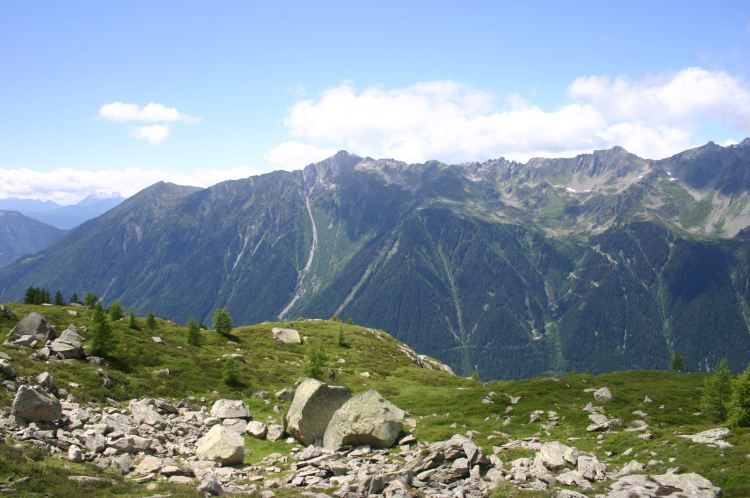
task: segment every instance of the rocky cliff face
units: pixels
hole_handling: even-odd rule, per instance
[[[618,148],[569,159],[535,159],[524,165],[503,160],[457,165],[434,162],[410,165],[393,160],[362,158],[343,152],[301,171],[272,173],[199,190],[163,184],[151,187],[103,216],[81,226],[33,258],[0,271],[0,299],[18,299],[29,285],[97,293],[107,301],[117,299],[141,312],[150,311],[181,321],[193,315],[208,321],[214,308],[228,306],[237,324],[309,316],[338,316],[389,330],[418,350],[447,361],[464,375],[477,370],[483,378],[522,377],[548,372],[666,367],[672,354],[684,353],[689,369],[707,369],[726,355],[735,371],[746,365],[750,354],[750,261],[745,230],[750,224],[747,176],[750,163],[750,139],[732,147],[709,145],[660,161],[642,159]]]

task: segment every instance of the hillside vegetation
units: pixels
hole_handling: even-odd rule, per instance
[[[420,441],[438,441],[469,431],[487,454],[510,439],[540,436],[542,441],[569,441],[582,451],[592,451],[614,468],[633,460],[661,462],[648,469],[649,473],[662,473],[672,467],[701,474],[723,489],[725,496],[750,496],[750,436],[747,429],[734,429],[727,439],[733,446],[722,450],[678,438],[678,434],[693,434],[715,426],[698,413],[705,375],[650,371],[617,372],[599,375],[579,373],[517,381],[481,382],[439,371],[437,362],[430,370],[417,365],[414,354],[398,341],[382,331],[331,321],[301,319],[235,328],[227,337],[211,331],[201,331],[202,346],[188,345],[186,328],[159,318],[156,330],[145,330],[145,319],[137,319],[142,330],[129,330],[127,317],[112,324],[121,341],[117,350],[103,368],[81,360],[32,360],[28,349],[0,345],[0,351],[10,355],[18,377],[30,377],[46,371],[79,402],[125,405],[127,400],[149,396],[177,400],[193,396],[208,404],[219,398],[245,399],[255,420],[279,422],[288,404],[274,400],[269,404],[256,395],[258,390],[273,393],[305,377],[306,349],[319,344],[327,357],[324,381],[344,385],[356,392],[374,388],[417,420],[414,436]],[[29,475],[30,479],[17,485],[17,491],[25,496],[42,496],[48,489],[54,496],[77,496],[75,486],[65,479],[67,475],[104,475],[114,480],[97,491],[109,496],[147,496],[146,487],[126,484],[121,477],[88,464],[73,464],[32,448],[20,450],[8,439],[0,448],[0,484]],[[598,438],[596,432],[587,432],[588,418],[583,406],[594,400],[590,389],[607,385],[615,397],[606,407],[608,415],[632,422],[634,410],[645,410],[652,439],[639,438],[639,432],[615,431]],[[7,305],[19,318],[34,310],[44,314],[60,331],[72,323],[80,327],[88,325],[90,310],[84,307],[34,306],[11,303]],[[271,452],[287,454],[292,446],[282,440],[274,443],[247,439],[247,447],[252,450],[245,463],[258,463]],[[296,328],[305,339],[306,345],[285,345],[272,340],[271,327],[286,326]],[[533,410],[557,411],[559,424],[544,430],[540,423],[528,422]],[[223,380],[226,354],[243,355],[235,364],[239,383],[229,387]],[[152,486],[151,493],[169,491],[174,496],[193,496],[194,490],[161,482]],[[8,409],[13,393],[0,389],[0,407]],[[0,318],[0,334],[6,334],[17,320]],[[533,454],[523,449],[502,454],[503,460]],[[103,387],[102,375],[111,379],[111,386]],[[508,396],[521,397],[513,406]],[[498,496],[509,491],[501,486]],[[529,496],[548,496],[544,492]]]

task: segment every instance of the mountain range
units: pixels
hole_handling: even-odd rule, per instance
[[[42,201],[34,199],[6,198],[0,200],[0,209],[5,210],[16,211],[29,217],[47,224],[63,229],[73,228],[90,219],[99,216],[122,202],[124,198],[118,195],[108,196],[90,195],[76,204],[68,205],[63,205],[50,201]]]
[[[208,322],[215,307],[228,307],[236,323],[335,316],[387,330],[419,351],[437,357],[465,375],[475,371],[483,378],[515,378],[577,370],[664,369],[674,354],[681,353],[689,370],[710,370],[724,356],[734,371],[746,367],[750,354],[750,138],[739,144],[725,147],[710,143],[663,160],[645,160],[619,147],[563,159],[533,159],[524,164],[503,159],[454,165],[432,161],[414,165],[390,159],[363,158],[344,152],[298,171],[281,171],[223,183],[204,189],[159,183],[144,190],[102,215],[80,225],[40,252],[0,270],[0,300],[19,299],[30,285],[66,292],[92,291],[108,302],[119,298],[125,306],[184,322],[190,316]]]
[[[37,252],[48,246],[65,232],[53,226],[43,223],[14,211],[0,210],[0,267],[4,266],[22,256]]]

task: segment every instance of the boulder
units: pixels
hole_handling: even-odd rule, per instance
[[[14,313],[8,308],[4,305],[0,305],[0,318],[3,318],[9,320],[14,320],[16,317]]]
[[[45,392],[38,388],[26,385],[22,385],[17,391],[12,405],[11,414],[28,422],[45,422],[57,420],[62,416],[62,409],[60,401],[54,396]]]
[[[250,412],[248,406],[241,400],[218,399],[213,405],[210,411],[210,416],[222,419],[237,418],[250,418]]]
[[[49,391],[55,388],[54,378],[47,372],[43,372],[36,377],[36,381],[38,385]]]
[[[283,435],[285,431],[283,426],[278,424],[270,424],[267,429],[266,439],[270,441],[276,441],[280,439]]]
[[[596,456],[588,456],[582,455],[578,457],[577,466],[578,472],[586,479],[593,481],[603,480],[606,476],[607,469],[605,464],[599,461]]]
[[[704,444],[721,448],[725,448],[732,447],[732,444],[722,439],[730,434],[730,430],[728,428],[720,427],[711,429],[692,435],[679,435],[680,438],[687,439],[695,443]]]
[[[630,475],[622,477],[611,485],[611,490],[605,497],[610,498],[629,498],[634,496],[643,497],[666,497],[679,498],[687,496],[694,498],[715,498],[721,496],[721,489],[713,485],[710,481],[695,473],[687,473],[685,474],[642,475]]]
[[[331,419],[325,432],[323,441],[326,448],[337,450],[343,446],[350,445],[367,445],[384,448],[392,446],[402,429],[405,412],[386,400],[375,390],[368,390],[351,398],[336,411]]]
[[[304,379],[296,389],[291,405],[284,419],[286,432],[294,437],[305,445],[313,444],[321,442],[332,416],[351,396],[350,390],[342,386],[331,386],[314,379]]]
[[[235,431],[219,425],[215,425],[197,442],[196,453],[199,459],[213,461],[223,465],[233,465],[242,463],[245,454],[244,441],[241,435]]]
[[[16,376],[15,372],[12,367],[10,361],[4,359],[0,359],[0,371],[6,378],[10,379],[14,379]]]
[[[160,426],[164,424],[164,419],[154,407],[154,400],[146,398],[141,400],[131,400],[129,403],[130,416],[135,424],[139,424],[143,423],[152,426]]]
[[[247,424],[246,428],[246,432],[252,436],[256,438],[261,439],[265,438],[268,429],[266,424],[262,422],[258,421],[252,421]]]
[[[49,346],[51,353],[58,354],[66,358],[78,358],[82,357],[83,353],[82,345],[83,339],[78,333],[78,329],[73,325],[71,325],[64,330],[60,337],[53,341]]]
[[[68,450],[68,460],[75,463],[79,463],[83,461],[83,455],[79,447],[75,445],[71,445]]]
[[[200,484],[197,488],[197,492],[204,493],[209,496],[217,496],[223,494],[223,489],[221,484],[212,476],[208,476],[202,480]]]
[[[53,339],[57,336],[57,332],[54,326],[50,325],[41,313],[33,312],[26,315],[8,334],[8,339],[12,341],[16,340],[24,336],[31,336],[35,339],[44,342]]]
[[[293,399],[294,395],[294,391],[290,388],[287,387],[275,393],[275,396],[277,400],[284,401],[289,401]]]
[[[111,442],[109,446],[123,453],[134,453],[145,452],[151,447],[152,441],[151,439],[135,435],[129,435]]]
[[[603,387],[594,391],[594,397],[596,401],[601,402],[605,402],[612,401],[613,397],[608,387]]]
[[[272,330],[272,336],[274,340],[281,342],[285,344],[301,344],[301,339],[299,333],[296,329],[275,327]]]
[[[557,441],[553,441],[542,444],[539,455],[544,466],[551,470],[563,468],[568,464],[577,465],[579,454],[577,449],[566,445]]]

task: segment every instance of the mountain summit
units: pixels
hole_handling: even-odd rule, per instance
[[[534,159],[525,164],[505,160],[449,165],[434,161],[418,164],[358,157],[344,151],[300,171],[280,171],[199,189],[161,183],[148,188],[102,216],[83,224],[38,254],[0,270],[0,300],[18,299],[30,285],[72,292],[92,291],[107,301],[119,299],[127,306],[182,321],[193,315],[207,321],[216,307],[228,307],[237,323],[337,315],[366,325],[384,328],[417,349],[452,364],[462,374],[478,371],[483,378],[518,377],[575,370],[666,368],[672,355],[682,353],[690,370],[706,369],[726,355],[733,369],[743,368],[750,357],[750,256],[744,230],[750,226],[750,141],[726,148],[711,144],[659,161],[640,158],[619,147],[564,159]]]

